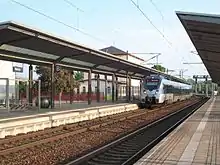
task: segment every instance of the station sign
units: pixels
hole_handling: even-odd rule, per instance
[[[13,66],[13,72],[23,73],[23,67],[15,66]]]

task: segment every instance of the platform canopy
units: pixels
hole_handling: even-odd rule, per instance
[[[90,70],[95,73],[115,74],[119,76],[124,76],[128,73],[133,78],[142,78],[145,76],[152,74],[159,74],[170,77],[170,79],[181,82],[185,82],[178,78],[164,74],[153,69],[148,68],[119,58],[111,54],[101,51],[89,48],[85,46],[71,42],[56,36],[46,33],[40,31],[23,25],[18,23],[12,22],[4,22],[0,24],[0,59],[5,60],[24,63],[39,65],[49,65],[54,64],[60,66],[68,67],[77,70],[87,71]]]
[[[198,13],[176,12],[180,20],[188,34],[196,49],[211,77],[213,82],[220,84],[220,15],[215,15],[199,13]]]

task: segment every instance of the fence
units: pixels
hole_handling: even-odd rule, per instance
[[[27,110],[25,109],[39,108],[40,110],[40,99],[36,100],[36,98],[40,98],[41,93],[40,88],[41,90],[41,84],[39,80],[34,80],[30,81],[28,80],[12,79],[4,78],[0,78],[0,105],[7,108],[9,110],[7,111],[16,110]],[[34,100],[31,94],[32,93],[37,96]],[[39,103],[37,108],[35,105],[35,101],[38,101]]]
[[[73,94],[65,92],[66,93],[62,93],[61,98],[62,101],[66,101],[67,102],[71,100],[74,101],[87,101],[88,99],[88,94],[86,93],[81,93],[79,94],[75,93]],[[26,94],[24,93],[20,93],[20,100],[23,102],[27,101],[26,100]],[[41,97],[50,97],[50,93],[48,92],[41,92]],[[92,93],[91,95],[91,99],[96,101],[97,97],[96,93]],[[33,91],[33,100],[35,100],[38,96],[36,91]],[[56,94],[54,98],[54,101],[59,101],[59,94]],[[104,94],[102,91],[100,94],[100,100],[104,100]]]

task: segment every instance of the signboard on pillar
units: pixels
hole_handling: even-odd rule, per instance
[[[19,73],[23,73],[23,67],[15,66],[13,66],[13,72]]]

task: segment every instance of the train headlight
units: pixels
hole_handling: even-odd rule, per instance
[[[145,90],[142,92],[145,94],[148,92]]]

